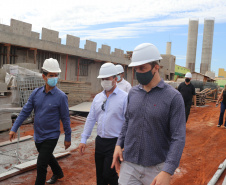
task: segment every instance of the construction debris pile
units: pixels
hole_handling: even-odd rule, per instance
[[[196,104],[197,106],[201,106],[205,105],[205,104],[210,102],[215,101],[216,97],[215,99],[217,93],[217,89],[211,90],[211,88],[207,88],[205,89],[200,92],[196,92]]]

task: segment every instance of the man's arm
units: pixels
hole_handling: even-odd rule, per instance
[[[223,89],[216,103],[218,106],[220,99],[221,101],[221,99],[223,95],[223,91],[224,91]]]
[[[18,129],[24,121],[31,113],[34,107],[33,102],[33,98],[37,90],[36,88],[31,94],[27,102],[23,107],[23,108],[18,117],[14,123],[9,134],[9,138],[11,142],[15,137],[16,133]]]
[[[171,141],[170,146],[164,166],[161,172],[156,176],[151,184],[152,185],[157,185],[155,184],[162,185],[170,185],[170,181],[171,175],[173,175],[175,170],[179,165],[180,160],[183,150],[185,143],[185,139],[186,129],[185,124],[186,126],[185,113],[184,102],[182,96],[178,93],[173,99],[171,104],[170,111],[170,125]]]
[[[127,102],[125,108],[126,106],[125,121],[123,125],[122,129],[117,141],[114,153],[113,155],[113,159],[112,163],[111,168],[116,168],[116,170],[117,172],[120,168],[119,159],[122,163],[123,159],[122,152],[122,148],[124,148],[124,143],[125,137],[128,127],[128,118],[129,120],[128,111],[128,101],[125,102]]]
[[[23,108],[18,117],[14,123],[12,129],[11,127],[11,131],[16,132],[17,132],[18,129],[26,118],[30,115],[34,107],[33,102],[33,98],[37,90],[34,90],[31,94],[27,102],[23,107]]]
[[[94,126],[97,120],[95,114],[95,102],[94,104],[95,99],[95,97],[92,103],[90,111],[87,117],[86,122],[85,124],[83,133],[81,135],[81,143],[79,145],[79,149],[78,147],[80,155],[83,155],[85,151],[86,146],[86,142],[87,140],[90,136]]]
[[[65,150],[70,147],[71,143],[71,133],[70,120],[68,104],[68,99],[67,95],[65,95],[61,98],[60,111],[60,117],[63,124],[63,126],[65,134],[65,143],[64,141],[65,146]]]
[[[164,171],[172,175],[174,174],[174,172],[179,165],[179,164],[184,147],[185,143],[186,129],[186,124],[185,113],[184,102],[182,97],[180,94],[176,94],[171,103],[170,112],[170,116],[169,120],[170,128],[171,141],[169,149],[163,170]]]
[[[192,92],[194,103],[195,108],[196,106],[196,95],[195,88],[196,87],[192,86],[193,87]]]

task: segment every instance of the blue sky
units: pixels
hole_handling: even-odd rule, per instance
[[[47,0],[40,0],[33,3],[28,0],[9,0],[0,5],[0,23],[9,25],[12,18],[33,24],[32,25],[32,30],[41,33],[42,26],[54,30],[59,31],[59,37],[62,38],[62,44],[65,44],[66,34],[70,34],[75,36],[80,37],[80,48],[84,48],[85,40],[87,39],[97,42],[97,49],[103,44],[110,45],[113,52],[115,47],[127,51],[132,51],[138,45],[145,42],[149,42],[155,44],[158,48],[161,54],[165,54],[166,50],[166,42],[172,41],[172,49],[171,53],[176,56],[176,64],[186,66],[187,39],[188,33],[188,26],[189,18],[195,18],[199,19],[198,39],[196,62],[196,72],[200,72],[200,66],[202,50],[203,28],[204,18],[213,17],[215,18],[212,59],[211,70],[218,74],[218,68],[224,68],[226,71],[226,60],[224,55],[226,51],[225,43],[226,43],[226,0],[179,0],[141,0],[137,1],[125,0],[89,0],[77,1],[67,0],[63,1],[57,0],[53,1]]]

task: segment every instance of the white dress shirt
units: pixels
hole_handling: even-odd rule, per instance
[[[132,88],[130,83],[123,78],[121,82],[117,83],[117,86],[124,91],[128,93],[129,93],[130,89]]]
[[[86,121],[84,128],[84,130],[81,136],[81,143],[86,143],[87,140],[90,136],[94,126],[97,121],[98,126],[97,127],[97,135],[98,135],[102,138],[114,138],[118,137],[121,131],[122,126],[125,120],[125,115],[127,104],[127,98],[128,94],[117,87],[116,87],[112,94],[111,93],[107,99],[107,97],[104,91],[96,95],[92,103],[91,108]],[[101,110],[103,106],[104,110]]]

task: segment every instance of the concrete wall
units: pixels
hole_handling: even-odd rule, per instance
[[[189,20],[188,37],[187,47],[186,62],[186,67],[190,69],[191,72],[194,72],[195,70],[196,54],[197,45],[198,29],[198,23],[199,23],[198,19],[191,19]]]
[[[59,40],[59,32],[57,31],[51,30],[46,28],[42,28],[42,33],[41,37],[42,35],[41,39],[43,40],[57,43],[61,43],[61,40]]]
[[[98,43],[88,40],[86,40],[86,43],[84,49],[87,50],[91,51],[96,52],[97,44]]]
[[[26,36],[29,37],[31,37],[31,30],[32,26],[31,24],[20,21],[13,19],[11,19],[10,26],[12,33],[13,33]]]
[[[200,74],[194,73],[192,73],[192,80],[204,81],[202,80],[204,80],[204,76]]]
[[[7,43],[13,45],[21,46],[29,48],[36,48],[40,50],[59,53],[62,54],[66,54],[81,57],[87,58],[93,60],[110,62],[124,64],[128,65],[130,63],[129,59],[125,58],[123,54],[124,52],[123,50],[117,49],[111,55],[109,52],[109,47],[105,45],[99,50],[97,50],[101,52],[96,52],[97,48],[97,43],[87,40],[84,49],[79,48],[79,38],[72,36],[68,36],[66,45],[61,44],[61,38],[59,38],[59,32],[45,28],[42,29],[41,38],[39,40],[39,33],[33,32],[31,30],[31,24],[26,23],[12,19],[12,25],[8,26],[0,24],[0,43]],[[17,29],[16,24],[18,27]]]
[[[80,38],[75,36],[69,35],[67,33],[66,41],[66,45],[71,46],[77,48],[79,48],[80,40]]]
[[[34,63],[34,51],[30,50],[26,49],[28,50],[18,50],[17,48],[16,53],[18,57],[16,57],[16,63]]]
[[[102,47],[98,49],[98,53],[102,53],[105,54],[110,55],[110,53],[111,47],[107,45],[102,45]]]

